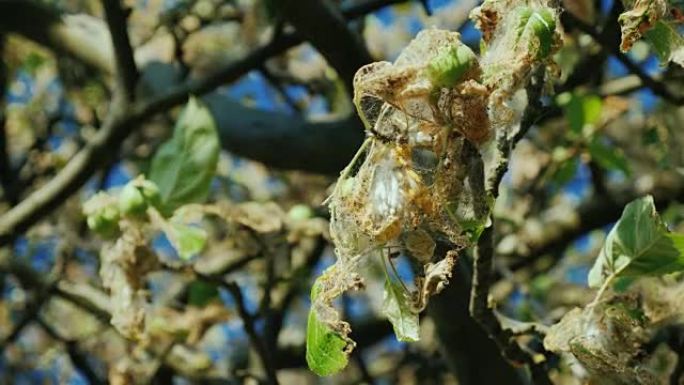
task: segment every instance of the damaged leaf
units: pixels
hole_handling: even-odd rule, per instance
[[[643,38],[650,44],[660,61],[664,64],[672,62],[684,67],[684,38],[680,33],[680,27],[683,20],[681,5],[674,1],[658,0],[638,0],[633,3],[625,2],[626,11],[620,15],[618,20],[621,26],[622,39],[621,46],[621,51],[628,51],[639,39]]]
[[[306,358],[309,368],[315,373],[320,376],[328,376],[342,370],[348,364],[348,341],[325,323],[320,320],[315,307],[313,305],[309,312],[307,323],[306,352]],[[312,304],[317,301],[321,290],[320,277],[314,284],[311,293],[311,298]]]
[[[567,313],[561,321],[549,328],[544,341],[544,347],[551,352],[570,354],[579,361],[584,369],[581,380],[585,383],[608,385],[654,385],[669,384],[677,361],[667,357],[674,355],[670,349],[654,348],[653,342],[661,329],[677,325],[681,322],[682,291],[684,287],[682,283],[668,284],[661,280],[652,278],[640,282],[630,287],[629,292],[615,295],[603,302],[580,309],[576,308]]]
[[[423,311],[427,305],[430,297],[439,293],[445,288],[452,274],[458,255],[456,251],[452,250],[446,253],[445,258],[436,263],[429,263],[424,266],[424,276],[417,279],[418,293],[418,297],[414,305],[417,311]]]
[[[419,340],[419,319],[418,314],[411,309],[410,300],[404,287],[400,283],[394,282],[388,275],[385,281],[385,286],[383,306],[383,312],[387,318],[393,325],[394,333],[399,341],[414,342]]]
[[[661,62],[666,63],[671,61],[684,67],[684,39],[677,30],[677,26],[672,23],[661,21],[657,21],[653,28],[644,33],[645,38],[650,43]]]

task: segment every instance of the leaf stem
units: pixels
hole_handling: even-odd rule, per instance
[[[341,173],[340,177],[336,183],[332,193],[325,199],[322,205],[327,205],[332,198],[336,194],[339,189],[340,183],[344,181],[350,174],[352,169],[365,151],[369,144],[371,143],[372,139],[371,137],[367,137],[362,144],[350,162]]]
[[[395,266],[391,260],[389,252],[385,256],[384,250],[386,249],[381,249],[381,258],[383,262],[383,265],[386,278],[390,281],[392,280],[390,276],[389,272],[387,268],[387,263],[391,266],[392,271],[395,278],[401,285],[406,295],[410,296],[410,291],[403,281],[400,277],[398,272]],[[387,261],[385,264],[385,258]]]
[[[597,292],[595,297],[592,301],[587,307],[592,308],[596,306],[605,292],[610,286],[616,277],[624,271],[629,265],[629,263],[627,263],[608,276]]]

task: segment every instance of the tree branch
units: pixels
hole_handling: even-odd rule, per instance
[[[134,58],[132,47],[130,43],[127,28],[127,16],[125,12],[121,7],[120,0],[103,0],[106,21],[110,31],[117,66],[116,70],[117,74],[117,82],[120,88],[124,93],[127,100],[133,100],[138,74]]]
[[[531,371],[533,383],[543,385],[551,385],[544,363],[537,363],[529,353],[523,350],[515,340],[515,334],[508,329],[503,329],[488,301],[490,288],[494,280],[493,261],[494,257],[493,240],[493,225],[482,232],[474,253],[473,270],[473,282],[470,303],[470,312],[472,316],[487,332],[496,343],[504,357],[511,362],[518,365],[528,365]]]
[[[494,263],[494,247],[493,242],[494,224],[484,230],[479,239],[474,253],[472,286],[470,296],[469,312],[495,342],[506,359],[515,364],[528,366],[530,370],[534,384],[547,385],[552,385],[545,368],[544,362],[537,363],[532,356],[521,348],[511,330],[504,329],[501,325],[489,303],[489,293],[495,278],[493,267]],[[497,138],[500,157],[487,186],[488,191],[495,199],[498,195],[499,185],[509,165],[510,153],[517,143],[540,117],[542,110],[540,99],[542,88],[543,68],[534,72],[530,85],[527,89],[528,104],[521,122],[519,131],[510,141],[504,137]],[[483,180],[483,178],[474,178],[474,180]],[[484,174],[483,168],[480,172]]]
[[[372,62],[371,56],[360,37],[349,29],[341,11],[329,0],[280,0],[279,11],[295,28],[302,38],[310,42],[325,58],[331,67],[335,68],[345,85],[348,92],[353,94],[353,79],[356,72],[361,66]]]
[[[578,221],[571,227],[565,228],[558,232],[553,233],[541,243],[531,246],[531,250],[524,256],[520,255],[513,257],[513,261],[508,267],[514,271],[529,267],[545,255],[555,254],[560,255],[574,240],[591,231],[610,224],[618,220],[626,204],[647,193],[631,188],[606,195],[595,195],[590,199],[581,204],[576,210]],[[684,187],[677,189],[655,188],[651,193],[655,199],[656,206],[660,209],[665,207],[673,201],[684,202]]]
[[[601,34],[592,27],[576,17],[569,12],[562,12],[561,17],[563,24],[572,26],[592,37],[603,49],[614,56],[626,67],[628,71],[635,75],[640,79],[642,84],[648,88],[655,94],[661,97],[665,100],[676,105],[684,105],[684,95],[678,96],[672,93],[663,82],[661,82],[648,75],[640,66],[632,61],[627,55],[620,51],[620,48],[607,38],[605,34]]]
[[[268,113],[244,106],[225,95],[214,93],[203,99],[208,105],[217,124],[222,147],[231,153],[259,161],[279,169],[295,169],[335,176],[353,156],[364,138],[362,127],[357,118],[352,116],[332,121],[314,122],[308,121],[304,117],[277,112]]]
[[[111,148],[115,148],[140,124],[155,114],[165,111],[186,101],[189,95],[202,95],[214,90],[221,85],[234,81],[269,58],[279,54],[302,41],[296,34],[282,34],[270,43],[254,51],[242,59],[228,65],[201,79],[195,79],[172,88],[163,94],[150,100],[139,102],[128,107],[113,105],[109,115],[102,127],[86,146],[73,157],[69,162],[52,180],[0,217],[0,246],[7,244],[13,235],[21,233],[56,208],[67,198],[76,191],[100,168],[112,159]],[[293,144],[302,149],[315,150],[317,142],[308,142],[313,148],[300,145],[310,139],[305,137],[296,139]],[[300,150],[299,154],[310,161],[312,154]],[[279,158],[285,158],[282,149],[278,149]],[[355,8],[350,8],[347,12],[353,12]]]
[[[242,319],[244,328],[250,339],[252,345],[261,359],[261,362],[267,374],[269,384],[274,385],[278,385],[277,372],[275,364],[263,340],[256,331],[254,325],[254,318],[252,314],[250,314],[245,305],[241,290],[238,285],[232,282],[228,283],[228,282],[221,281],[223,287],[225,287],[231,294],[235,300],[239,314]]]

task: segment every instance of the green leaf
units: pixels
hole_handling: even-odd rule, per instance
[[[173,221],[169,221],[168,226],[164,226],[164,231],[167,237],[177,252],[180,258],[184,260],[188,260],[202,251],[206,244],[207,238],[207,234],[205,230],[201,228]]]
[[[214,121],[208,109],[192,96],[175,126],[173,137],[159,148],[152,161],[149,179],[156,183],[159,188],[166,214],[183,204],[203,202],[207,197],[212,179],[215,174],[220,149],[218,135]]]
[[[526,6],[517,9],[519,19],[516,28],[516,35],[515,46],[522,39],[528,35],[530,51],[537,49],[536,56],[539,58],[545,58],[551,53],[551,49],[553,44],[556,27],[556,22],[552,11],[548,8],[543,7],[539,9],[534,10]],[[535,45],[535,39],[538,44],[538,46]]]
[[[597,123],[601,116],[602,102],[601,98],[595,95],[584,95],[572,94],[568,100],[563,105],[564,114],[568,122],[570,128],[572,132],[578,135],[581,135],[586,127],[590,127]]]
[[[346,340],[324,323],[319,320],[316,310],[312,306],[309,312],[307,324],[306,353],[306,360],[309,367],[313,372],[320,376],[328,376],[340,371],[348,365],[348,355],[345,350],[348,344]],[[320,290],[320,284],[318,279],[312,286],[311,299],[313,305]]]
[[[613,146],[608,146],[602,142],[599,138],[595,138],[588,144],[588,149],[591,156],[600,166],[607,170],[620,170],[626,175],[630,174],[627,161],[620,149]]]
[[[673,23],[662,21],[657,21],[651,29],[645,32],[644,36],[654,50],[659,59],[664,63],[671,61],[684,66],[684,62],[680,56],[683,49],[684,51],[684,38],[678,32],[675,25]]]
[[[598,257],[589,274],[589,284],[592,288],[604,285],[615,278],[647,276],[656,276],[684,270],[684,235],[670,233],[656,211],[653,198],[649,195],[629,203],[625,208],[621,217],[610,232]]]
[[[188,303],[195,306],[199,307],[203,307],[212,301],[219,298],[219,293],[218,288],[216,283],[206,281],[198,279],[190,283],[188,287]]]
[[[419,340],[419,318],[417,314],[410,309],[410,302],[404,287],[400,284],[392,281],[389,277],[386,277],[384,298],[382,310],[385,315],[392,324],[397,339],[401,341],[412,342]]]

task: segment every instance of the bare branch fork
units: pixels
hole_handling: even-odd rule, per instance
[[[531,372],[533,383],[540,385],[552,385],[542,362],[537,364],[531,354],[522,349],[516,341],[513,332],[502,327],[488,301],[490,289],[495,279],[494,270],[494,224],[483,231],[474,252],[472,285],[469,309],[471,315],[485,330],[498,346],[502,354],[509,362],[521,365],[528,365]],[[497,140],[497,147],[500,154],[498,163],[494,169],[487,186],[488,192],[495,199],[498,195],[499,184],[508,168],[510,153],[515,145],[541,115],[543,111],[540,101],[540,96],[543,83],[543,72],[539,69],[533,77],[532,83],[527,90],[529,104],[525,111],[518,133],[510,140],[504,135],[498,135]],[[485,174],[480,162],[480,173]],[[475,178],[481,180],[484,178]]]

